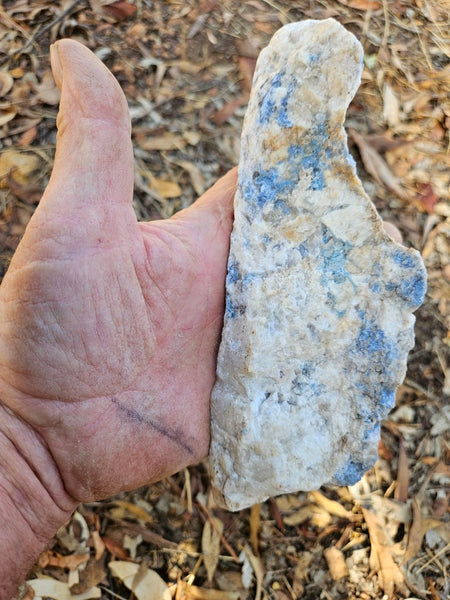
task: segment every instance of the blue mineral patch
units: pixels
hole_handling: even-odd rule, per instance
[[[350,458],[342,468],[335,474],[333,478],[338,485],[353,485],[357,483],[362,477],[367,470],[369,466],[364,465],[360,462],[354,460]]]
[[[309,64],[312,65],[316,64],[320,59],[322,55],[321,53],[311,53],[309,57]]]
[[[392,258],[396,264],[402,267],[405,271],[404,278],[397,281],[387,282],[385,286],[386,290],[397,294],[406,302],[408,307],[412,308],[420,306],[423,303],[427,287],[425,276],[419,269],[419,258],[401,248],[397,248],[392,254]]]
[[[395,402],[395,389],[390,388],[383,386],[381,390],[380,397],[379,396],[381,406],[385,409],[385,411],[390,409],[394,406]]]
[[[311,175],[311,183],[309,189],[314,190],[322,190],[326,187],[325,172],[328,167],[328,156],[330,149],[326,147],[329,142],[329,135],[326,122],[319,124],[308,137],[308,141],[303,144],[291,144],[288,150],[287,160],[282,161],[267,169],[258,168],[250,175],[246,173],[241,173],[239,185],[244,200],[260,209],[270,202],[275,208],[281,210],[285,215],[292,211],[287,201],[291,193],[297,185],[304,171],[309,171]],[[284,175],[279,175],[282,168]]]
[[[298,181],[294,181],[280,177],[278,169],[275,167],[272,168],[254,172],[252,177],[252,181],[247,181],[243,187],[244,200],[255,202],[260,209],[267,203],[274,203],[293,190]]]
[[[269,85],[269,89],[265,92],[260,104],[259,122],[265,124],[269,122],[271,118],[274,114],[277,107],[274,98],[274,93],[276,89],[280,88],[282,84],[282,80],[285,74],[285,71],[282,71],[275,76],[272,80]]]
[[[342,283],[348,279],[352,281],[346,267],[348,254],[352,248],[350,243],[334,238],[328,228],[322,225],[322,238],[324,245],[322,252],[322,262],[320,266],[323,274],[321,280],[322,285],[326,286],[330,280],[337,284]]]
[[[407,269],[413,269],[417,267],[418,261],[414,257],[414,256],[407,252],[399,248],[397,248],[393,253],[392,257],[395,263]]]
[[[371,426],[366,429],[363,434],[363,448],[367,447],[367,443],[371,443],[370,442],[375,439],[379,439],[380,435],[380,426],[379,422],[376,422],[371,424]]]
[[[309,250],[307,246],[308,245],[301,243],[297,248],[302,258],[304,258],[308,256],[309,254]]]
[[[362,311],[362,322],[355,345],[356,351],[362,354],[367,355],[372,359],[383,363],[387,366],[398,358],[398,351],[395,343],[388,339],[384,331],[375,324],[373,320],[366,322],[364,312]]]
[[[398,295],[404,300],[410,308],[417,307],[423,303],[427,287],[425,279],[421,273],[417,273],[412,276],[404,279],[398,282],[388,282],[386,285],[386,290],[395,292]]]
[[[379,282],[375,282],[370,285],[370,290],[375,293],[380,293],[382,289],[381,285]]]
[[[227,281],[227,285],[235,283],[241,279],[242,277],[239,267],[237,263],[233,263],[228,266]]]
[[[229,294],[227,292],[226,296],[225,309],[225,317],[229,319],[236,319],[240,315],[244,314],[245,310],[244,306],[234,304]]]
[[[336,299],[335,295],[330,292],[327,292],[327,296],[326,305],[330,307],[337,316],[340,319],[345,316],[346,312],[346,310],[338,310],[336,307]]]
[[[312,131],[310,141],[304,144],[293,144],[288,148],[288,161],[294,160],[296,165],[306,170],[311,170],[311,184],[309,189],[316,190],[323,190],[326,186],[325,176],[324,173],[328,166],[328,160],[331,155],[331,151],[328,145],[330,138],[326,122],[323,122],[318,125],[314,131]]]
[[[281,127],[290,128],[294,125],[288,115],[288,103],[292,94],[295,89],[295,85],[292,81],[289,86],[286,94],[283,98],[281,102],[281,106],[277,118],[277,122]]]

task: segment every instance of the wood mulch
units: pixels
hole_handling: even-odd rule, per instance
[[[257,54],[279,26],[298,19],[335,17],[361,40],[366,54],[361,87],[348,112],[347,125],[351,150],[357,160],[361,179],[383,218],[398,226],[407,245],[421,250],[429,274],[429,290],[424,305],[417,312],[416,345],[410,355],[407,378],[398,391],[396,406],[383,425],[377,465],[354,488],[323,488],[318,492],[287,495],[235,514],[214,507],[205,464],[196,466],[159,483],[105,501],[81,506],[29,574],[26,597],[66,599],[117,598],[196,600],[259,600],[409,598],[442,600],[450,594],[449,464],[450,460],[450,236],[449,170],[450,88],[449,4],[447,0],[298,0],[110,1],[100,0],[3,0],[0,4],[0,276],[4,271],[50,176],[55,146],[58,94],[49,69],[49,43],[68,36],[86,44],[106,63],[122,85],[130,106],[135,154],[135,208],[139,219],[167,218],[190,203],[239,160],[239,136]]]

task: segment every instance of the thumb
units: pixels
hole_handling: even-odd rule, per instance
[[[132,208],[133,174],[133,155],[130,132],[131,127],[127,103],[119,84],[111,73],[89,49],[74,40],[65,39],[57,42],[51,47],[51,59],[54,78],[61,91],[60,109],[57,120],[58,129],[54,167],[50,180],[39,207],[43,212],[51,212],[53,219],[61,215],[81,222],[84,227],[107,227],[127,221],[131,223],[134,217]]]

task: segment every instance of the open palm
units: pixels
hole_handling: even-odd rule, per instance
[[[42,443],[54,461],[68,493],[77,501],[99,498],[155,480],[205,457],[209,441],[209,397],[214,380],[216,352],[222,326],[225,272],[231,226],[235,173],[230,173],[190,208],[165,221],[138,224],[132,207],[133,163],[127,103],[115,79],[90,51],[74,41],[64,40],[53,46],[52,63],[61,96],[55,164],[50,183],[28,227],[0,289],[0,399]]]

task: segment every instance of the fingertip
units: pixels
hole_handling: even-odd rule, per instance
[[[383,222],[383,226],[386,233],[393,241],[399,244],[403,244],[403,240],[402,235],[399,230],[396,226],[389,222]]]
[[[129,123],[129,116],[128,105],[122,90],[115,77],[96,55],[89,48],[74,40],[66,38],[57,41],[51,46],[50,51],[52,69],[56,84],[61,90],[61,109],[74,116],[82,116],[123,123]]]

